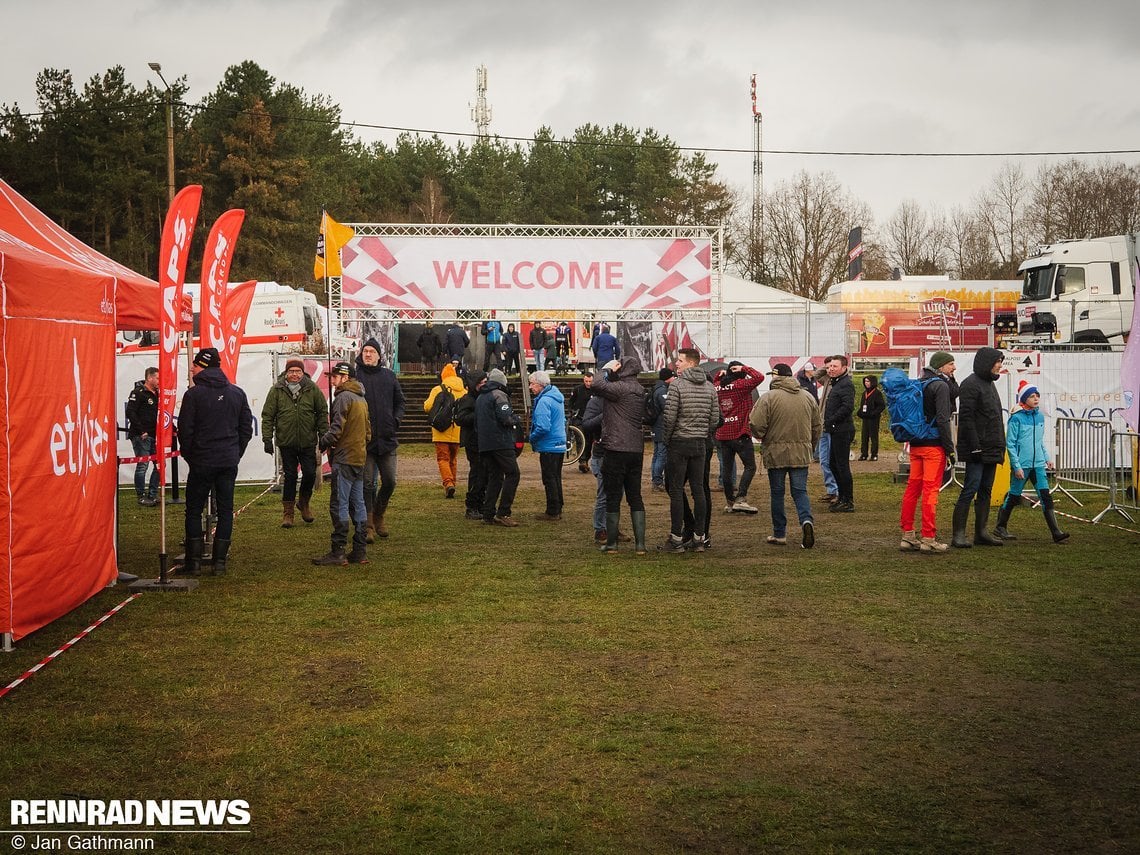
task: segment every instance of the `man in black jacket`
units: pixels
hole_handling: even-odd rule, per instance
[[[420,351],[424,369],[433,374],[438,374],[440,367],[440,359],[442,354],[443,346],[435,330],[431,321],[427,321],[423,330],[417,340],[417,346]]]
[[[1004,412],[995,384],[1001,372],[1004,358],[1002,351],[989,347],[982,347],[975,356],[972,374],[963,381],[959,390],[959,415],[957,445],[958,456],[965,464],[964,484],[953,511],[952,547],[968,549],[971,545],[1000,546],[1004,543],[987,530],[991,493],[997,467],[1005,458]],[[975,507],[975,535],[972,545],[965,533],[972,499]]]
[[[830,512],[851,512],[855,510],[853,499],[853,482],[850,465],[850,451],[855,435],[853,419],[855,400],[854,386],[848,372],[848,358],[840,353],[829,358],[826,369],[830,387],[827,394],[823,418],[823,429],[830,437],[829,454],[829,464],[836,481],[838,498],[830,507]]]
[[[374,337],[364,343],[356,364],[357,380],[362,386],[368,406],[371,425],[371,438],[368,444],[364,481],[365,506],[369,517],[366,543],[373,543],[376,535],[387,537],[389,533],[385,520],[385,514],[397,481],[397,433],[405,412],[405,397],[396,375],[389,369],[380,364],[380,346]]]
[[[515,451],[515,428],[518,423],[506,392],[506,377],[500,369],[492,369],[487,376],[487,380],[476,399],[475,420],[480,456],[487,469],[487,481],[482,510],[482,519],[485,524],[495,524],[507,527],[516,527],[520,524],[512,518],[511,511],[520,478],[520,474]]]
[[[582,427],[586,407],[592,397],[593,372],[587,369],[583,371],[581,384],[572,390],[569,402],[570,423]],[[578,464],[579,471],[584,474],[589,472],[589,462],[596,437],[594,432],[588,431],[583,427],[583,433],[585,437],[585,445]]]
[[[448,327],[445,334],[445,344],[450,361],[458,361],[462,363],[466,349],[470,343],[470,339],[467,333],[459,326],[457,322],[452,322]]]
[[[479,394],[486,382],[487,375],[480,370],[472,370],[465,379],[467,393],[457,400],[455,407],[455,421],[460,427],[460,445],[464,448],[469,467],[467,489],[465,499],[465,518],[475,520],[482,520],[482,506],[486,491],[487,473],[480,454],[475,414],[475,405]]]
[[[126,403],[127,433],[136,457],[150,457],[156,454],[155,437],[157,417],[159,372],[157,367],[146,368],[143,382],[138,380]],[[144,506],[157,506],[159,473],[156,462],[143,461],[136,464],[134,480],[138,504]],[[152,467],[148,491],[146,474],[148,467]]]

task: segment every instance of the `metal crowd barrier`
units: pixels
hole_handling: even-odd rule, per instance
[[[1083,504],[1077,497],[1077,493],[1110,493],[1113,482],[1110,441],[1112,431],[1111,422],[1104,420],[1058,417],[1055,422],[1057,454],[1055,464],[1056,481],[1052,491],[1061,493],[1083,508]]]
[[[1140,469],[1138,465],[1138,449],[1140,449],[1140,434],[1135,432],[1113,430],[1110,435],[1109,448],[1109,470],[1110,474],[1109,505],[1094,518],[1093,522],[1099,522],[1103,517],[1111,512],[1116,512],[1132,524],[1133,518],[1127,511],[1140,512],[1138,501]]]

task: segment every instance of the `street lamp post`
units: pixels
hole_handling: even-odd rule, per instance
[[[171,87],[162,74],[160,63],[150,62],[147,66],[156,73],[164,85],[166,93],[166,128],[168,201],[172,203],[175,196],[174,138],[173,111],[173,95]]]

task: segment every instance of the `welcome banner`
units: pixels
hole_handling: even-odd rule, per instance
[[[342,303],[346,309],[480,309],[504,307],[539,310],[582,307],[603,310],[633,310],[710,309],[711,305],[711,243],[710,239],[666,238],[357,236],[342,249]]]

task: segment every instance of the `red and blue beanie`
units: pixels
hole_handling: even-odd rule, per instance
[[[1019,403],[1024,406],[1028,397],[1034,394],[1040,394],[1038,387],[1023,379],[1018,385],[1017,396]]]

